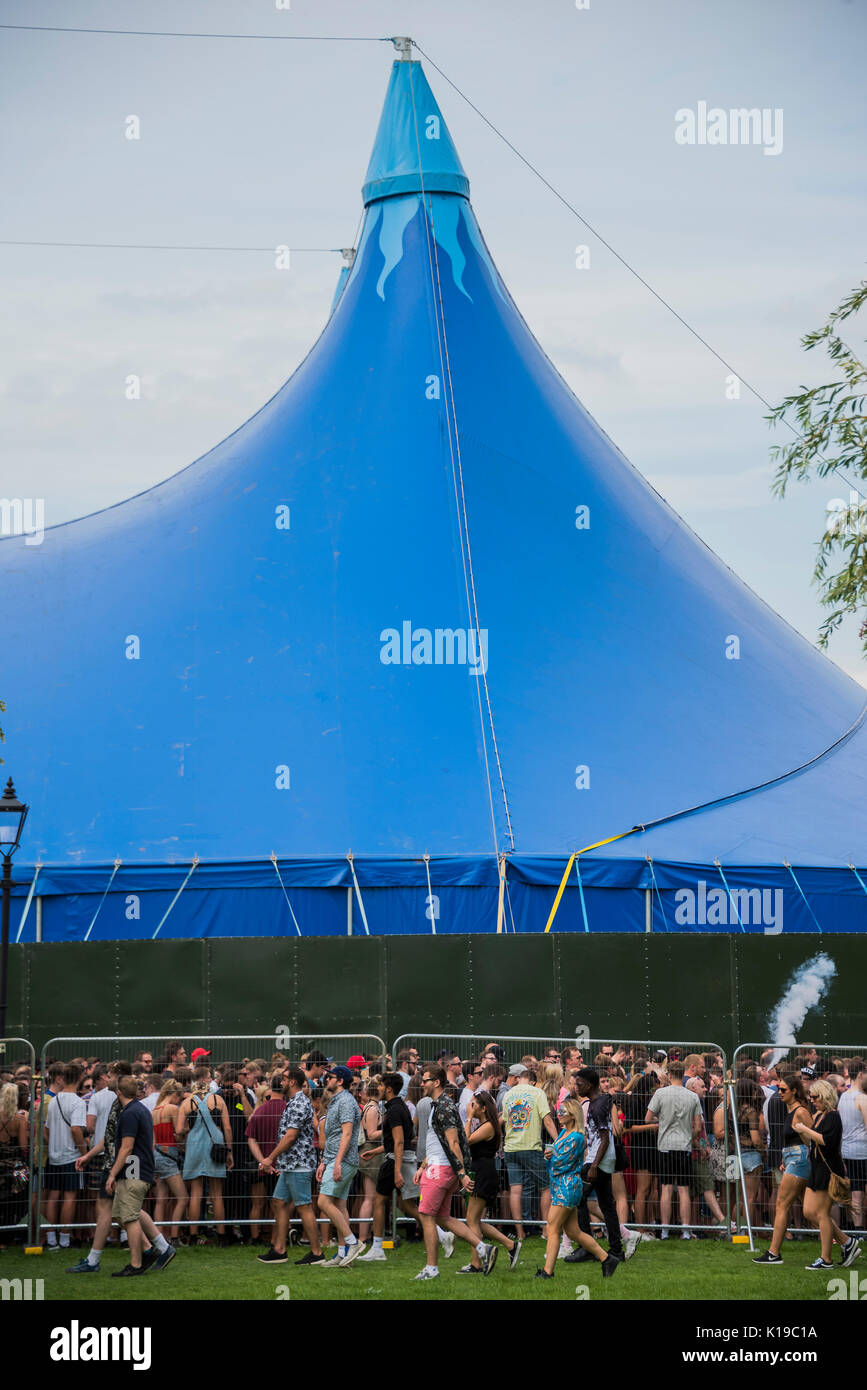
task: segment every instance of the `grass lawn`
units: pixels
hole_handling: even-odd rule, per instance
[[[827,1302],[829,1278],[841,1275],[848,1280],[849,1270],[835,1270],[835,1274],[811,1273],[803,1269],[819,1252],[817,1240],[788,1241],[784,1251],[785,1267],[760,1268],[752,1264],[749,1248],[720,1241],[643,1243],[632,1260],[621,1266],[613,1278],[603,1280],[598,1266],[558,1264],[554,1281],[533,1280],[536,1269],[542,1262],[542,1239],[527,1240],[516,1270],[510,1272],[503,1251],[490,1277],[460,1275],[457,1271],[469,1254],[460,1241],[452,1260],[440,1262],[440,1279],[422,1283],[412,1280],[425,1261],[420,1243],[405,1244],[388,1254],[387,1263],[355,1264],[348,1269],[296,1268],[294,1263],[305,1251],[293,1247],[287,1264],[268,1267],[256,1262],[256,1248],[183,1248],[164,1273],[153,1272],[137,1280],[114,1280],[108,1276],[126,1263],[125,1253],[111,1247],[104,1255],[99,1274],[73,1277],[63,1271],[77,1260],[77,1251],[26,1257],[18,1247],[0,1253],[0,1279],[43,1279],[45,1301],[84,1300],[122,1302],[170,1300],[341,1300],[573,1300],[580,1296],[595,1301],[649,1300],[658,1301],[698,1300]],[[867,1275],[866,1255],[852,1267],[861,1275]]]

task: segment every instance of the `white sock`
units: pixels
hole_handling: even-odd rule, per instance
[[[157,1233],[154,1239],[153,1244],[159,1254],[163,1253],[168,1247],[168,1241],[162,1233]]]
[[[60,1246],[65,1249],[69,1248],[70,1244],[70,1235],[63,1233],[60,1237]]]
[[[53,1247],[57,1246],[57,1240],[56,1231],[50,1230],[47,1234],[47,1244],[49,1247]]]
[[[439,1226],[436,1226],[438,1239],[441,1244],[446,1244],[449,1233]]]
[[[128,1240],[126,1229],[122,1229],[120,1236],[120,1240],[121,1244],[125,1244]]]
[[[377,1250],[382,1249],[384,1237],[373,1236],[373,1248]]]
[[[433,1265],[427,1264],[425,1267],[425,1271],[430,1273],[437,1274],[438,1272],[438,1265]]]
[[[357,1238],[351,1231],[345,1243],[348,1247],[356,1243],[357,1243]]]
[[[87,1262],[93,1266],[99,1266],[102,1251],[92,1247],[87,1257]]]
[[[621,1224],[620,1229],[621,1237],[625,1240],[631,1238],[632,1233],[625,1225]]]
[[[480,1257],[484,1255],[486,1251],[486,1244],[481,1240],[475,1247],[476,1252]]]

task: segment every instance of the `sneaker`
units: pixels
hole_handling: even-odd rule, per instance
[[[321,1253],[317,1255],[308,1249],[301,1259],[294,1261],[296,1266],[306,1266],[321,1265],[325,1263],[325,1256]]]
[[[574,1248],[572,1242],[566,1235],[561,1236],[561,1240],[557,1258],[561,1260],[570,1254]]]
[[[846,1267],[850,1267],[860,1255],[862,1251],[862,1240],[851,1236],[842,1250],[841,1266]]]
[[[454,1253],[455,1245],[455,1236],[453,1232],[447,1232],[441,1243],[445,1259],[450,1259]]]
[[[535,1279],[551,1279],[555,1278],[553,1274],[549,1274],[543,1269],[537,1269],[537,1270],[534,1276]]]
[[[804,1267],[807,1271],[830,1271],[835,1267],[831,1261],[826,1261],[820,1256],[815,1259],[812,1263]]]
[[[659,1233],[658,1240],[664,1241],[669,1238],[669,1234],[668,1230],[664,1230]]]
[[[632,1258],[641,1242],[641,1234],[636,1232],[631,1232],[625,1243],[625,1257],[627,1261]]]
[[[586,1250],[581,1248],[564,1257],[564,1263],[578,1263],[585,1262],[593,1258]]]
[[[321,1262],[322,1267],[328,1267],[335,1268],[341,1266],[342,1260],[338,1249],[333,1256],[327,1259],[323,1258]]]
[[[347,1254],[340,1262],[340,1267],[349,1267],[356,1259],[360,1257],[366,1248],[365,1243],[357,1240],[348,1247]]]
[[[380,1247],[373,1246],[367,1253],[363,1254],[358,1257],[361,1262],[385,1262],[387,1257],[384,1250]]]
[[[111,1276],[115,1278],[120,1277],[136,1277],[144,1275],[145,1271],[144,1267],[134,1268],[129,1264],[119,1271],[114,1272]]]
[[[431,1271],[425,1268],[421,1272],[414,1277],[416,1281],[430,1280],[439,1277],[439,1270]]]
[[[258,1262],[269,1264],[284,1263],[288,1261],[288,1256],[286,1252],[279,1253],[272,1245],[267,1252],[256,1257]]]
[[[159,1253],[156,1249],[153,1245],[143,1252],[142,1257],[142,1268],[146,1270],[150,1269],[155,1263]]]
[[[782,1265],[785,1263],[780,1256],[773,1254],[769,1249],[758,1256],[754,1256],[752,1262],[761,1265]]]
[[[476,1267],[471,1264],[468,1264],[458,1269],[457,1273],[462,1274],[483,1274],[484,1272],[483,1267]]]
[[[640,1232],[640,1240],[644,1242],[654,1242],[657,1238],[653,1233],[649,1232]]]
[[[610,1255],[602,1262],[602,1276],[606,1278],[614,1275],[621,1261]]]
[[[95,1264],[89,1263],[87,1258],[83,1258],[74,1266],[70,1267],[65,1271],[68,1273],[82,1274],[89,1273],[98,1273],[100,1269],[99,1263]]]
[[[47,1244],[45,1247],[46,1252],[51,1253],[57,1253],[61,1251],[65,1247],[62,1247],[58,1244]],[[66,1247],[66,1251],[68,1252],[68,1247]]]
[[[160,1271],[164,1270],[177,1254],[177,1249],[169,1243],[164,1251],[158,1254],[154,1264],[155,1270]]]
[[[693,1239],[693,1234],[689,1231],[682,1231],[681,1236],[681,1240],[688,1240]]]
[[[512,1250],[509,1255],[509,1267],[511,1271],[516,1267],[521,1251],[523,1242],[519,1240],[516,1240]]]
[[[484,1275],[488,1275],[492,1272],[497,1260],[498,1252],[498,1247],[493,1244],[488,1244],[482,1257],[482,1268]]]

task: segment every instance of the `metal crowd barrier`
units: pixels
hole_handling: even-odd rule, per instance
[[[682,1040],[625,1039],[620,1035],[613,1037],[591,1037],[579,1028],[572,1037],[509,1035],[494,1033],[405,1033],[398,1036],[392,1046],[393,1065],[399,1067],[399,1053],[412,1049],[418,1052],[420,1065],[435,1062],[445,1052],[458,1055],[462,1061],[478,1059],[493,1046],[503,1054],[501,1064],[506,1074],[510,1064],[520,1061],[526,1055],[535,1056],[541,1064],[546,1052],[553,1047],[560,1053],[569,1048],[577,1049],[581,1056],[581,1065],[594,1065],[604,1048],[646,1048],[649,1054],[677,1049],[681,1058],[692,1054],[718,1054],[723,1080],[727,1072],[726,1052],[719,1044],[712,1042],[686,1042]],[[725,1183],[725,1216],[727,1233],[731,1228],[732,1216],[729,1186]],[[510,1224],[515,1218],[511,1215],[502,1217],[489,1211],[485,1218],[491,1225]],[[535,1218],[520,1221],[523,1226],[542,1227],[545,1223],[540,1213]],[[663,1223],[640,1221],[641,1229],[660,1230]],[[712,1229],[698,1222],[690,1223],[681,1229],[704,1231]],[[723,1143],[725,1165],[729,1165],[727,1129]],[[395,1210],[394,1220],[406,1223],[412,1218],[398,1217]],[[740,1214],[738,1210],[734,1224],[740,1230]],[[678,1221],[668,1223],[670,1229],[681,1226]],[[677,1198],[673,1193],[673,1209],[676,1210]]]
[[[30,1072],[28,1118],[28,1146],[26,1159],[16,1166],[16,1170],[0,1174],[0,1231],[26,1231],[28,1245],[33,1244],[34,1222],[39,1206],[32,1201],[34,1168],[34,1148],[36,1113],[34,1078],[36,1055],[33,1045],[24,1038],[5,1038],[0,1041],[0,1070],[15,1071],[18,1067],[26,1065]],[[26,1189],[20,1187],[19,1176],[26,1167]],[[19,1207],[23,1208],[22,1217],[15,1219]]]
[[[202,1046],[208,1053],[207,1065],[219,1068],[220,1064],[259,1059],[265,1062],[265,1078],[269,1074],[272,1054],[279,1052],[296,1064],[305,1053],[318,1049],[333,1063],[345,1063],[351,1056],[364,1055],[385,1066],[386,1048],[382,1037],[368,1033],[294,1034],[278,1026],[273,1032],[265,1034],[177,1034],[167,1040],[165,1033],[151,1036],[59,1037],[50,1039],[42,1049],[41,1064],[43,1077],[47,1066],[54,1061],[69,1061],[76,1057],[98,1057],[100,1061],[109,1062],[122,1058],[133,1062],[141,1054],[153,1056],[155,1072],[161,1070],[157,1057],[167,1059],[169,1045],[183,1045],[187,1060],[179,1065],[187,1065],[194,1049]],[[31,1189],[35,1178],[35,1220],[42,1229],[86,1230],[95,1227],[95,1220],[62,1224],[39,1222],[43,1171],[43,1137],[40,1125],[35,1163],[31,1144]],[[266,1214],[254,1222],[252,1217],[199,1218],[193,1223],[187,1215],[177,1222],[167,1221],[160,1224],[199,1227],[269,1225],[271,1220],[266,1208]]]
[[[813,1052],[820,1054],[824,1065],[836,1058],[845,1064],[846,1058],[852,1056],[867,1057],[867,1045],[823,1044],[819,1047],[806,1043],[795,1043],[790,1040],[780,1042],[742,1043],[736,1047],[732,1057],[732,1078],[728,1088],[732,1128],[734,1134],[738,1173],[738,1185],[743,1206],[750,1250],[755,1251],[754,1237],[757,1232],[768,1233],[773,1231],[773,1226],[754,1226],[748,1197],[737,1111],[736,1087],[741,1063],[747,1060],[759,1069],[766,1069],[790,1061],[793,1066],[798,1056],[811,1056]],[[816,1236],[816,1227],[787,1226],[787,1234]],[[866,1222],[862,1212],[862,1225],[850,1229],[864,1233]],[[867,1208],[867,1192],[863,1199]],[[805,1090],[809,1092],[809,1084],[805,1084]]]

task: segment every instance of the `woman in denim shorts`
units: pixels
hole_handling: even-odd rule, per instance
[[[802,1200],[811,1171],[808,1146],[793,1127],[795,1123],[811,1124],[811,1116],[801,1076],[793,1071],[779,1070],[778,1094],[787,1110],[783,1133],[782,1161],[780,1167],[783,1176],[778,1186],[773,1233],[769,1249],[753,1259],[757,1264],[783,1264],[780,1251],[785,1236],[791,1208],[796,1201]]]
[[[182,1219],[188,1198],[187,1190],[181,1175],[175,1126],[179,1105],[184,1097],[184,1086],[176,1080],[169,1080],[162,1087],[153,1110],[156,1193],[154,1220],[159,1225],[167,1220],[169,1196],[173,1199],[171,1238],[173,1244],[178,1238],[178,1222]]]

